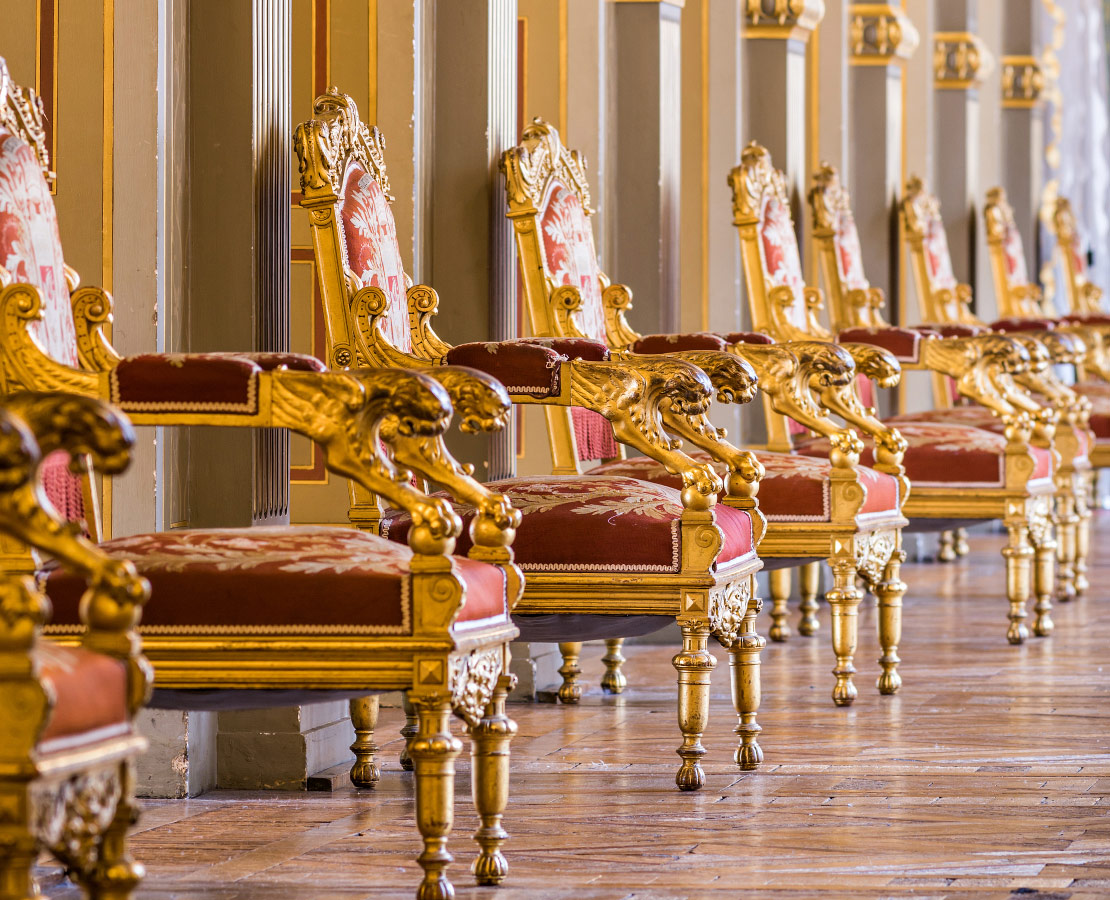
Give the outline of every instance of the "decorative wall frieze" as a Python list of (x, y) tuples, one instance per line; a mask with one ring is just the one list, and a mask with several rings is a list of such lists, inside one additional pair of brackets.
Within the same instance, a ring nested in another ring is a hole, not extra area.
[(823, 19), (825, 12), (824, 0), (745, 0), (745, 15), (744, 37), (752, 39), (795, 39), (806, 41)]
[(934, 84), (937, 89), (959, 90), (977, 87), (994, 70), (994, 58), (983, 42), (975, 35), (969, 32), (935, 32), (934, 37), (934, 54), (933, 58)]
[(1039, 103), (1045, 82), (1044, 74), (1036, 57), (1029, 55), (1008, 55), (1002, 57), (1001, 63), (1002, 103), (1003, 108), (1033, 108)]
[(887, 65), (903, 62), (911, 58), (920, 41), (918, 31), (901, 7), (886, 3), (853, 3), (851, 7), (851, 19), (849, 31), (851, 65)]

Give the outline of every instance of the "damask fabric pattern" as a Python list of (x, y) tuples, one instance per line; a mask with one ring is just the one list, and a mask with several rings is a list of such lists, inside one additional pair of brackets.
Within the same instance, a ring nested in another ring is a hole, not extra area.
[(844, 288), (848, 290), (866, 289), (870, 287), (863, 268), (862, 251), (857, 229), (852, 213), (848, 210), (841, 210), (837, 217), (837, 225), (834, 237), (834, 245), (839, 276)]
[(499, 342), (476, 342), (457, 345), (449, 350), (445, 358), (448, 364), (470, 367), (490, 375), (502, 382), (510, 394), (522, 394), (538, 397), (558, 396), (561, 391), (561, 365), (568, 357), (547, 347), (523, 341), (503, 341)]
[(583, 301), (577, 315), (578, 326), (586, 336), (604, 342), (606, 333), (601, 293), (600, 276), (591, 226), (577, 194), (557, 179), (553, 179), (540, 209), (540, 217), (546, 273), (556, 286), (573, 286), (579, 289)]
[[(523, 517), (513, 545), (516, 561), (524, 572), (675, 573), (681, 568), (680, 520), (683, 509), (678, 489), (625, 477), (594, 475), (586, 476), (538, 476), (507, 479), (489, 483), (489, 488), (506, 494)], [(726, 536), (717, 567), (749, 557), (754, 552), (751, 522), (748, 514), (719, 505), (713, 510), (716, 522)], [(407, 514), (393, 511), (385, 516), (382, 533), (392, 540), (405, 541), (411, 521)], [(466, 525), (474, 519), (475, 509), (467, 504), (453, 504)], [(466, 552), (470, 546), (469, 537), (463, 536), (455, 552)]]
[[(905, 472), (913, 485), (956, 487), (954, 486), (1001, 487), (1004, 483), (1005, 437), (982, 428), (961, 424), (950, 424), (953, 419), (959, 420), (962, 409), (937, 411), (939, 421), (896, 418), (885, 420), (895, 425), (909, 444), (904, 459)], [(1035, 463), (1033, 478), (1045, 478), (1052, 474), (1051, 453), (1033, 447)], [(825, 458), (830, 454), (828, 440), (821, 438), (799, 444), (796, 449), (798, 453)], [(868, 444), (861, 456), (861, 463), (872, 466), (874, 458), (872, 445)]]
[[(143, 612), (143, 633), (379, 634), (408, 634), (413, 626), (408, 574), (413, 553), (407, 546), (352, 529), (307, 526), (180, 530), (115, 539), (99, 546), (113, 558), (130, 559), (151, 583), (152, 595)], [(466, 602), (458, 621), (469, 622), (507, 614), (504, 572), (495, 566), (455, 556), (452, 564), (467, 586)], [(71, 626), (79, 622), (78, 607), (85, 581), (57, 568), (47, 578), (47, 591), (54, 605), (53, 626)]]
[(713, 351), (727, 351), (727, 342), (721, 335), (704, 332), (697, 333), (671, 334), (660, 334), (643, 336), (631, 346), (632, 352), (646, 354), (663, 354), (675, 352), (708, 350)]
[(805, 285), (793, 223), (790, 211), (771, 191), (764, 198), (759, 229), (762, 251), (762, 259), (769, 290), (778, 287), (790, 287), (796, 302), (786, 311), (792, 323), (799, 327), (806, 327), (803, 293)]
[(1015, 223), (1011, 220), (1006, 223), (1003, 245), (1007, 271), (1007, 279), (1009, 284), (1014, 286), (1025, 285), (1029, 283), (1028, 273), (1021, 235)]
[(43, 682), (53, 691), (56, 701), (39, 746), (57, 740), (126, 724), (128, 720), (126, 668), (121, 661), (80, 647), (64, 647), (47, 640), (39, 640), (32, 655), (39, 666)]
[[(766, 470), (758, 492), (760, 510), (769, 521), (829, 521), (831, 517), (830, 488), (831, 462), (809, 456), (760, 450), (754, 452)], [(898, 485), (893, 477), (868, 469), (860, 468), (860, 480), (868, 492), (861, 513), (885, 513), (898, 511)], [(604, 465), (593, 470), (588, 474), (627, 475), (643, 480), (672, 487), (680, 485), (680, 478), (669, 473), (655, 461), (642, 456)], [(701, 451), (690, 454), (699, 461), (711, 464), (722, 475), (726, 474), (726, 467)]]
[(346, 172), (339, 214), (346, 250), (347, 265), (359, 278), (364, 286), (380, 287), (389, 299), (389, 309), (380, 321), (382, 333), (392, 346), (405, 353), (411, 352), (412, 348), (406, 293), (407, 285), (394, 222), (388, 200), (377, 181), (357, 163), (351, 163)]
[(924, 242), (925, 258), (930, 284), (933, 289), (946, 289), (956, 288), (957, 282), (952, 267), (947, 237), (943, 224), (939, 217), (931, 217), (928, 222)]

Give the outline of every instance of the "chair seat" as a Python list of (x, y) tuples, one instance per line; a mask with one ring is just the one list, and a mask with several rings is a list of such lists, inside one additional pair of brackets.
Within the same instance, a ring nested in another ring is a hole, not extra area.
[[(910, 484), (930, 487), (973, 485), (980, 487), (1004, 487), (1006, 437), (986, 428), (951, 423), (969, 420), (990, 411), (962, 407), (950, 410), (936, 410), (885, 420), (897, 427), (909, 444), (903, 461)], [(1049, 451), (1032, 447), (1035, 464), (1033, 479), (1049, 478), (1052, 473), (1052, 459)], [(803, 442), (797, 445), (798, 453), (826, 458), (829, 453), (828, 441), (822, 438)], [(873, 463), (873, 448), (868, 444), (861, 456), (861, 463)]]
[[(410, 634), (413, 626), (408, 574), (413, 552), (406, 546), (354, 529), (321, 527), (261, 527), (251, 528), (179, 530), (116, 539), (99, 545), (110, 556), (132, 560), (140, 573), (151, 582), (152, 599), (144, 608), (141, 630), (144, 634), (210, 633), (298, 634)], [(466, 601), (458, 621), (473, 622), (507, 615), (505, 573), (499, 567), (457, 556), (452, 561), (467, 586)], [(82, 580), (58, 568), (48, 578), (47, 589), (55, 608), (53, 626), (77, 627), (79, 601), (85, 586)]]
[(1092, 410), (1089, 422), (1096, 439), (1099, 443), (1110, 441), (1110, 383), (1090, 381), (1077, 384), (1074, 389), (1091, 401)]
[[(824, 459), (788, 453), (779, 453), (759, 450), (754, 453), (767, 470), (758, 491), (759, 509), (769, 521), (827, 521), (831, 520), (830, 485), (831, 463)], [(898, 483), (892, 476), (861, 467), (859, 471), (861, 480), (866, 489), (866, 498), (860, 514), (884, 514), (898, 512)], [(679, 485), (679, 479), (665, 470), (659, 463), (645, 457), (635, 458), (608, 463), (591, 470), (590, 474), (631, 475), (646, 481), (671, 486)], [(721, 475), (726, 472), (725, 466), (713, 460), (703, 451), (691, 455), (702, 462), (710, 462)]]
[[(524, 572), (676, 573), (681, 569), (680, 520), (683, 509), (678, 489), (631, 478), (589, 473), (585, 476), (532, 476), (489, 482), (489, 487), (508, 496), (523, 516), (513, 544), (516, 561)], [(754, 556), (751, 521), (747, 513), (719, 505), (714, 508), (715, 522), (724, 534), (724, 543), (718, 559), (718, 568)], [(382, 532), (392, 540), (405, 540), (410, 522), (407, 514), (394, 512), (385, 518)], [(466, 524), (474, 518), (474, 507), (456, 503), (455, 508)], [(470, 546), (465, 531), (457, 550), (464, 553)]]
[[(977, 405), (967, 405), (944, 409), (937, 409), (905, 414), (884, 420), (903, 429), (905, 423), (936, 423), (964, 425), (989, 431), (999, 435), (1005, 435), (1005, 423), (988, 409)], [(1085, 457), (1089, 449), (1089, 440), (1086, 431), (1076, 429), (1076, 435), (1079, 441), (1080, 457)], [(1101, 404), (1105, 411), (1105, 426), (1110, 426), (1110, 395)], [(1095, 418), (1101, 402), (1093, 400), (1095, 412), (1091, 415), (1091, 427), (1098, 438), (1098, 432), (1095, 428)], [(1110, 439), (1110, 430), (1106, 435)]]
[(40, 678), (55, 696), (55, 704), (38, 746), (41, 753), (99, 739), (129, 727), (127, 700), (127, 671), (122, 661), (78, 647), (64, 647), (47, 640), (39, 640), (33, 654), (40, 668)]

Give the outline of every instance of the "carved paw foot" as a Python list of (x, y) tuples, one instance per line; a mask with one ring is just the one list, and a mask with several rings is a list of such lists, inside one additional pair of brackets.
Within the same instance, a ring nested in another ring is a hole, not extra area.
[(739, 745), (734, 755), (734, 759), (737, 765), (743, 770), (747, 771), (756, 769), (763, 761), (763, 752), (758, 742), (754, 741)]
[(438, 877), (428, 876), (419, 887), (417, 894), (417, 900), (454, 900), (455, 893), (452, 885), (445, 876), (439, 875)]
[(902, 684), (902, 680), (900, 674), (894, 669), (883, 671), (878, 680), (878, 689), (881, 695), (892, 695), (898, 692)]
[(508, 873), (508, 864), (499, 849), (492, 851), (482, 851), (473, 864), (471, 870), (478, 885), (492, 886), (501, 884)]
[[(350, 780), (356, 788), (366, 789), (373, 788), (380, 780), (380, 766), (374, 761), (356, 760), (350, 771)], [(407, 767), (411, 770), (412, 766), (411, 758)]]
[(679, 789), (685, 791), (697, 790), (703, 787), (705, 783), (705, 775), (700, 763), (694, 760), (684, 760), (676, 776), (676, 783)]
[(1029, 631), (1023, 622), (1011, 622), (1007, 634), (1007, 638), (1010, 644), (1019, 645), (1025, 642), (1029, 636)]
[(832, 697), (835, 705), (843, 707), (851, 705), (857, 697), (858, 693), (857, 689), (850, 677), (838, 675), (836, 684), (832, 693)]

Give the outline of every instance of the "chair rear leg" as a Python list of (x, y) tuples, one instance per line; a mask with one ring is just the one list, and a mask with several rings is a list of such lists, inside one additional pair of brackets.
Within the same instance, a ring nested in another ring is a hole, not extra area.
[(966, 528), (957, 528), (954, 533), (954, 551), (958, 557), (964, 557), (968, 555), (970, 551), (970, 546), (968, 540), (968, 533)]
[(27, 784), (20, 782), (0, 783), (0, 808), (10, 811), (6, 821), (0, 822), (0, 900), (40, 900), (38, 890), (33, 881), (32, 870), (37, 854), (38, 844), (30, 829), (30, 812)]
[(410, 752), (410, 745), (418, 730), (417, 713), (407, 693), (403, 693), (402, 698), (402, 703), (405, 716), (405, 723), (400, 730), (400, 734), (405, 740), (405, 744), (400, 754), (399, 761), (403, 770), (412, 771), (414, 767)]
[(451, 700), (441, 694), (414, 698), (418, 722), (418, 730), (410, 745), (410, 754), (414, 763), (417, 825), (424, 842), (424, 849), (417, 859), (424, 872), (424, 878), (417, 893), (417, 900), (451, 900), (455, 894), (445, 872), (453, 859), (446, 847), (453, 822), (455, 762), (461, 750), (461, 742), (450, 733), (447, 720), (451, 712)]
[(957, 558), (955, 549), (956, 541), (955, 534), (952, 530), (941, 531), (938, 540), (938, 549), (937, 560), (944, 562), (949, 562), (953, 561)]
[(816, 561), (803, 565), (800, 570), (801, 616), (798, 628), (800, 634), (806, 636), (812, 636), (818, 633), (820, 626), (820, 621), (817, 615), (819, 608), (817, 597), (819, 591), (820, 575), (820, 561)]
[(741, 626), (741, 631), (736, 642), (730, 649), (730, 670), (732, 686), (732, 699), (739, 720), (734, 732), (741, 738), (733, 759), (742, 770), (753, 770), (763, 762), (763, 752), (758, 742), (758, 737), (762, 730), (756, 719), (761, 700), (761, 652), (767, 642), (756, 632), (756, 619), (761, 607), (760, 601), (754, 596), (750, 601)]
[(854, 557), (833, 557), (827, 560), (832, 571), (833, 585), (825, 595), (830, 607), (832, 628), (832, 644), (837, 663), (833, 671), (836, 681), (832, 694), (834, 703), (838, 706), (850, 706), (857, 697), (857, 689), (852, 679), (855, 673), (854, 656), (858, 641), (858, 608), (862, 599), (862, 593), (856, 586), (857, 569)]
[(901, 537), (899, 533), (897, 545), (883, 572), (883, 580), (876, 588), (879, 610), (879, 641), (883, 652), (879, 660), (882, 671), (878, 681), (878, 688), (881, 694), (892, 695), (899, 690), (902, 680), (897, 668), (901, 660), (897, 651), (901, 639), (903, 599), (907, 586), (900, 576), (901, 565), (907, 556), (901, 548)]
[(771, 614), (772, 624), (769, 630), (769, 637), (776, 642), (785, 642), (791, 635), (788, 604), (792, 582), (792, 571), (789, 567), (770, 571), (768, 575), (769, 587), (772, 603)]
[(558, 699), (564, 704), (574, 704), (580, 701), (582, 693), (582, 689), (578, 681), (581, 671), (579, 660), (583, 646), (583, 642), (559, 642), (558, 647), (564, 663), (558, 670), (563, 679), (558, 692)]
[(606, 693), (619, 694), (623, 692), (627, 684), (627, 680), (622, 670), (623, 664), (626, 660), (621, 651), (624, 642), (624, 638), (606, 639), (606, 654), (601, 658), (606, 670), (601, 681), (601, 687)]
[(515, 723), (505, 713), (506, 698), (513, 680), (511, 676), (502, 675), (499, 679), (490, 703), (483, 718), (470, 729), (472, 741), (472, 783), (473, 801), (480, 820), (480, 826), (474, 837), (480, 848), (480, 853), (471, 868), (478, 885), (496, 885), (501, 883), (507, 875), (508, 865), (500, 849), (508, 836), (502, 825), (502, 818), (508, 799), (510, 768), (510, 743), (517, 730)]
[(1034, 552), (1029, 541), (1028, 522), (1023, 517), (1005, 522), (1009, 537), (1008, 545), (1001, 551), (1006, 563), (1006, 584), (1010, 623), (1007, 633), (1007, 638), (1011, 644), (1022, 644), (1028, 637), (1028, 629), (1024, 622), (1027, 616), (1026, 609), (1026, 602), (1031, 592), (1031, 569)]

